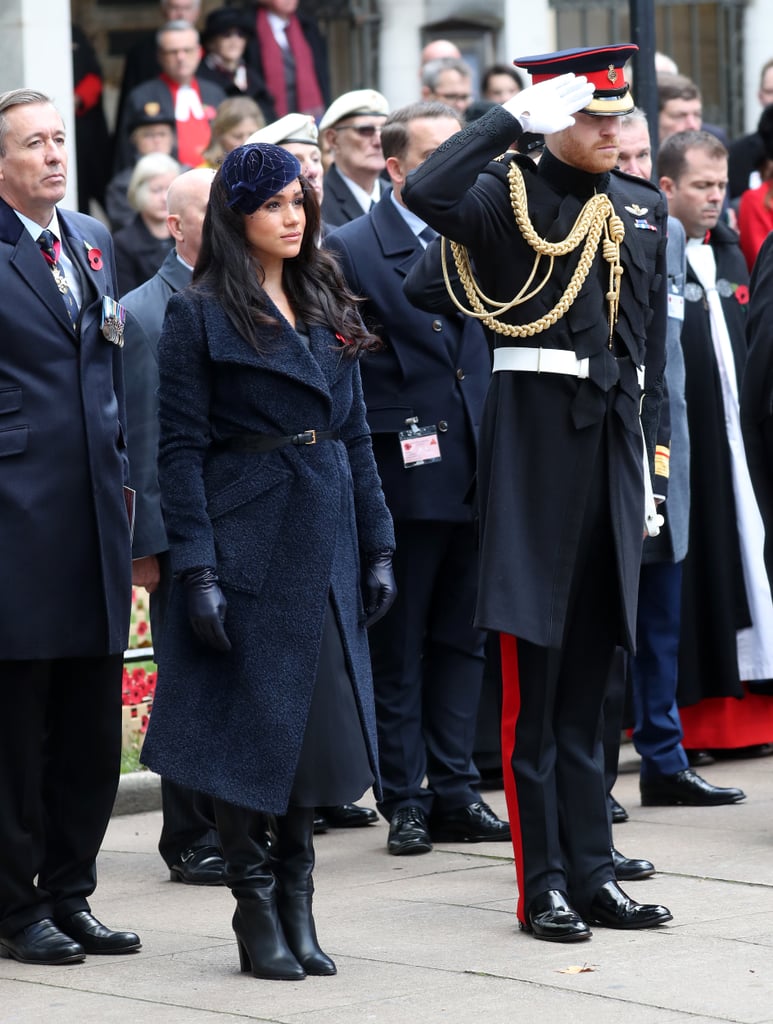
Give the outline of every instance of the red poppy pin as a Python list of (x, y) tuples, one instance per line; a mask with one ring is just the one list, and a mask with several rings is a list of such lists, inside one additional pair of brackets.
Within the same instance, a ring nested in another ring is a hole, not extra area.
[(739, 285), (735, 287), (734, 296), (739, 304), (744, 305), (748, 304), (750, 296), (748, 287), (745, 285)]
[(103, 261), (101, 251), (97, 248), (84, 241), (87, 252), (87, 256), (89, 264), (92, 270), (98, 271), (103, 269)]

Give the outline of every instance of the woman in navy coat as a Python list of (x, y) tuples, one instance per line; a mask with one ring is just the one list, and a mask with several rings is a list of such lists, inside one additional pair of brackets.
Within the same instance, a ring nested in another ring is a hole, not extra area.
[(307, 974), (335, 974), (335, 965), (318, 947), (311, 912), (314, 806), (351, 802), (378, 780), (372, 684), (365, 626), (385, 612), (395, 595), (390, 561), (395, 539), (374, 462), (364, 408), (357, 356), (374, 344), (330, 256), (316, 246), (320, 207), (294, 156), (270, 144), (252, 144), (229, 153), (214, 180), (193, 285), (170, 299), (159, 347), (160, 391), (160, 482), (174, 578), (159, 665), (158, 689), (142, 757), (152, 769), (180, 784), (212, 794), (227, 867), (226, 880), (238, 902), (233, 922), (243, 968), (262, 978), (301, 979)]

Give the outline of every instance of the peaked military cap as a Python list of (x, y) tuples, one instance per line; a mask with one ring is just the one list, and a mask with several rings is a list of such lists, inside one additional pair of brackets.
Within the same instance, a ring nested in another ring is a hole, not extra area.
[(380, 116), (386, 116), (390, 113), (387, 98), (377, 91), (372, 89), (361, 89), (348, 92), (335, 99), (324, 113), (319, 125), (320, 131), (333, 127), (346, 117), (367, 115)]
[(590, 102), (584, 109), (584, 113), (605, 116), (629, 114), (634, 108), (634, 101), (625, 75), (624, 66), (627, 61), (639, 48), (636, 44), (627, 43), (600, 47), (572, 49), (552, 53), (519, 58), (513, 61), (514, 65), (529, 72), (534, 85), (569, 72), (585, 76), (594, 86), (595, 91)]
[(276, 145), (282, 145), (288, 143), (301, 143), (309, 145), (319, 146), (318, 131), (314, 118), (310, 115), (292, 112), (256, 131), (247, 139), (247, 143), (270, 143)]

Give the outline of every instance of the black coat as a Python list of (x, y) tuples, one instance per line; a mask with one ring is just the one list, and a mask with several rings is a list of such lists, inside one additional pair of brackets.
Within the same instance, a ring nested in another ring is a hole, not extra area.
[(151, 234), (138, 212), (129, 224), (115, 232), (113, 238), (119, 291), (124, 294), (135, 289), (149, 280), (157, 271), (173, 246), (172, 236), (160, 239)]
[[(405, 297), (402, 285), (411, 267), (420, 259), (424, 248), (403, 219), (388, 192), (371, 212), (326, 237), (326, 246), (339, 254), (349, 288), (368, 299), (361, 309), (366, 320), (385, 345), (380, 351), (364, 355), (361, 366), (368, 421), (373, 437), (374, 450), (389, 508), (395, 519), (461, 522), (471, 519), (471, 507), (466, 501), (475, 472), (476, 440), (490, 373), (490, 356), (481, 326), (457, 313), (440, 317), (415, 308)], [(406, 428), (406, 419), (417, 415), (420, 426), (436, 425), (442, 461), (407, 471), (402, 460), (398, 433)]]
[[(100, 329), (103, 295), (117, 297), (110, 236), (102, 224), (83, 214), (58, 210), (65, 248), (78, 269), (83, 295), (78, 333), (73, 330), (52, 275), (34, 240), (11, 208), (0, 199), (0, 523), (0, 562), (4, 581), (0, 601), (0, 659), (45, 659), (119, 654), (126, 646), (131, 598), (130, 539), (123, 489), (128, 476), (120, 348), (106, 340)], [(89, 248), (101, 250), (102, 266), (93, 270), (86, 259)]]
[(767, 238), (759, 252), (751, 275), (749, 313), (747, 323), (747, 337), (749, 348), (740, 397), (741, 419), (748, 467), (765, 528), (765, 566), (773, 590), (773, 233)]
[[(161, 78), (154, 78), (135, 87), (128, 95), (118, 120), (115, 138), (114, 172), (134, 164), (136, 157), (129, 136), (129, 126), (136, 115), (148, 108), (169, 118), (174, 122), (174, 105), (170, 89)], [(197, 79), (202, 101), (209, 122), (214, 118), (217, 107), (226, 97), (225, 92), (217, 85), (207, 80), (201, 81)], [(172, 154), (177, 158), (177, 151)]]
[(322, 217), (328, 228), (340, 227), (362, 216), (364, 212), (362, 207), (340, 174), (336, 167), (333, 163), (325, 174), (323, 199), (321, 207)]
[[(537, 169), (528, 158), (516, 157), (526, 177), (531, 220), (539, 234), (555, 241), (567, 235), (586, 200), (596, 191), (606, 191), (624, 224), (622, 293), (614, 344), (631, 359), (616, 359), (609, 350), (607, 313), (608, 267), (598, 253), (583, 288), (565, 316), (539, 337), (520, 339), (491, 335), (493, 345), (549, 346), (590, 357), (590, 380), (554, 374), (494, 373), (482, 421), (477, 483), (481, 497), (481, 579), (476, 625), (511, 634), (543, 646), (561, 646), (580, 530), (587, 498), (588, 478), (584, 467), (593, 461), (604, 436), (611, 464), (611, 512), (621, 605), (621, 642), (633, 648), (643, 522), (642, 442), (638, 412), (641, 393), (634, 366), (645, 363), (652, 383), (651, 418), (655, 426), (664, 370), (666, 323), (666, 212), (664, 196), (650, 183), (620, 173), (591, 177), (563, 164), (546, 152)], [(403, 194), (407, 205), (438, 231), (468, 246), (484, 294), (508, 302), (530, 275), (534, 257), (515, 224), (509, 198), (506, 161), (493, 161), (520, 133), (520, 123), (499, 106), (446, 142), (410, 176)], [(552, 309), (567, 283), (577, 260), (559, 258), (547, 286), (531, 299), (502, 316), (509, 323), (532, 323)], [(613, 391), (614, 416), (607, 416), (608, 391)], [(625, 207), (645, 209), (639, 217)]]
[[(279, 334), (265, 331), (261, 355), (240, 336), (219, 304), (188, 288), (170, 299), (159, 348), (161, 428), (159, 474), (173, 573), (200, 566), (215, 566), (229, 606), (224, 626), (234, 648), (226, 655), (204, 647), (193, 635), (181, 584), (173, 584), (165, 621), (156, 698), (142, 757), (148, 765), (164, 777), (239, 805), (274, 813), (285, 812), (298, 762), (315, 680), (328, 594), (335, 607), (374, 775), (378, 777), (372, 685), (360, 585), (360, 555), (394, 549), (394, 534), (374, 463), (362, 396), (358, 362), (344, 355), (331, 330), (312, 326), (310, 352), (283, 318)], [(217, 443), (242, 432), (290, 435), (309, 428), (340, 431), (341, 439), (301, 447), (285, 446), (264, 454), (230, 451)]]
[[(689, 545), (683, 571), (678, 700), (681, 705), (691, 705), (707, 697), (741, 696), (735, 631), (751, 624), (743, 576), (730, 455), (720, 377), (712, 343), (708, 309), (703, 292), (687, 260), (685, 316), (682, 333), (686, 380), (685, 390), (690, 441), (690, 494)], [(722, 297), (722, 305), (735, 359), (736, 377), (741, 387), (746, 359), (746, 303), (748, 299), (748, 271), (734, 231), (719, 222), (709, 237), (715, 255), (717, 280), (741, 286), (739, 291)]]
[(254, 100), (259, 106), (267, 125), (276, 120), (276, 113), (273, 100), (267, 89), (261, 74), (252, 66), (247, 64), (245, 69), (247, 78), (246, 89), (242, 90), (237, 87), (232, 76), (218, 68), (209, 64), (205, 56), (197, 69), (196, 76), (199, 81), (206, 80), (218, 86), (229, 97), (245, 96)]
[[(299, 13), (297, 15), (304, 36), (311, 50), (315, 73), (325, 105), (329, 105), (331, 101), (329, 66), (326, 40), (322, 35), (314, 19)], [(248, 38), (247, 47), (245, 53), (245, 61), (253, 66), (265, 82), (265, 76), (259, 43), (254, 30), (258, 11), (260, 5), (253, 5), (251, 13), (251, 24), (253, 30)]]

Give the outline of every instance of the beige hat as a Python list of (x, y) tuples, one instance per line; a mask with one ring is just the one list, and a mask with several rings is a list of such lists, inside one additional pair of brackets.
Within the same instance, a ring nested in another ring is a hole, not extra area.
[(290, 113), (255, 132), (247, 139), (247, 143), (271, 143), (277, 145), (294, 142), (318, 146), (318, 130), (313, 117), (309, 115), (298, 113)]
[(333, 127), (344, 118), (352, 116), (369, 115), (387, 116), (389, 112), (389, 105), (386, 97), (376, 90), (368, 89), (363, 89), (345, 93), (334, 100), (323, 116), (319, 126), (320, 131)]

